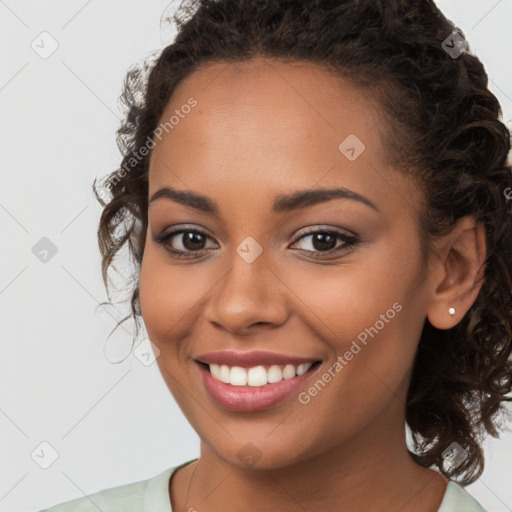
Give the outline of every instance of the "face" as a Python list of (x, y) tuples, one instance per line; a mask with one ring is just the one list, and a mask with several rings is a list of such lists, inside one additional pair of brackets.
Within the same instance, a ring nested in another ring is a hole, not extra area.
[[(219, 62), (195, 71), (178, 86), (161, 120), (165, 123), (175, 114), (172, 129), (167, 128), (153, 150), (149, 173), (149, 198), (164, 188), (208, 197), (194, 206), (176, 195), (164, 194), (149, 203), (146, 241), (139, 282), (141, 311), (149, 337), (160, 352), (157, 362), (171, 393), (203, 443), (226, 462), (239, 466), (250, 441), (259, 468), (283, 467), (354, 443), (357, 438), (379, 442), (404, 432), (404, 404), (413, 360), (426, 314), (426, 275), (420, 247), (418, 212), (421, 196), (419, 186), (385, 164), (382, 134), (385, 128), (380, 110), (362, 91), (310, 64), (292, 65), (269, 59), (256, 59), (242, 66)], [(236, 410), (216, 402), (203, 382), (205, 369), (196, 359), (215, 351), (265, 352), (319, 362), (299, 377), (287, 379), (291, 389), (279, 402), (251, 410)], [(297, 193), (341, 189), (341, 195), (304, 195), (301, 202)], [(159, 243), (154, 238), (179, 231)]]

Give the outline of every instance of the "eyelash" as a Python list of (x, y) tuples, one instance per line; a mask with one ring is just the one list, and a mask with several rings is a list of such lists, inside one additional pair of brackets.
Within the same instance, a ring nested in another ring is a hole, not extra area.
[[(310, 235), (319, 233), (333, 235), (342, 240), (344, 244), (338, 247), (324, 251), (311, 251), (303, 250), (314, 258), (322, 258), (326, 255), (331, 255), (351, 248), (358, 243), (358, 239), (353, 236), (333, 230), (325, 229), (317, 229), (309, 228), (300, 235), (294, 243)], [(181, 228), (164, 234), (154, 236), (153, 241), (163, 246), (170, 255), (175, 258), (189, 258), (195, 255), (202, 255), (209, 249), (203, 249), (196, 251), (182, 251), (169, 248), (167, 242), (173, 237), (179, 234), (186, 233), (196, 233), (211, 239), (210, 235), (201, 229), (197, 228)]]

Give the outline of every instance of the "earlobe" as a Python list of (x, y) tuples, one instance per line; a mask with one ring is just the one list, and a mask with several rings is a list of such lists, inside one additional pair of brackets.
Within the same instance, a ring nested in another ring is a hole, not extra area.
[(463, 317), (475, 301), (483, 284), (484, 278), (486, 252), (485, 235), (485, 228), (482, 222), (476, 222), (473, 217), (465, 217), (458, 220), (456, 225), (441, 244), (436, 263), (436, 267), (432, 273), (433, 279), (431, 283), (430, 301), (427, 316), (433, 326), (440, 329), (448, 329), (454, 327)]

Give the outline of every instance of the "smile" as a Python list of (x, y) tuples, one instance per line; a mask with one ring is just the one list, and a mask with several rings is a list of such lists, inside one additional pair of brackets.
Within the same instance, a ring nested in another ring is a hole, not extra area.
[(241, 412), (252, 412), (267, 409), (277, 404), (286, 398), (300, 392), (300, 389), (304, 384), (321, 365), (321, 361), (302, 363), (296, 366), (291, 364), (281, 365), (260, 365), (248, 368), (224, 365), (213, 363), (208, 364), (196, 361), (196, 365), (199, 370), (200, 378), (209, 397), (217, 405), (227, 410)]
[(233, 366), (214, 364), (209, 364), (208, 368), (213, 378), (221, 382), (235, 386), (250, 386), (255, 387), (275, 383), (301, 375), (307, 371), (316, 362), (312, 361), (311, 362), (295, 365), (291, 364), (281, 365), (260, 365), (248, 368), (244, 368), (239, 366)]

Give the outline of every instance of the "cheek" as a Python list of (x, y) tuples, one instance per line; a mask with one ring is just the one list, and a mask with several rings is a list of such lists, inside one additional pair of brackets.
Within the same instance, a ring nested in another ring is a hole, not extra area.
[(300, 273), (300, 279), (289, 276), (294, 283), (293, 290), (295, 295), (301, 298), (307, 306), (304, 310), (314, 314), (308, 314), (317, 337), (328, 343), (334, 361), (337, 356), (343, 357), (343, 369), (335, 373), (337, 382), (343, 381), (337, 392), (346, 395), (347, 401), (362, 393), (376, 393), (376, 384), (386, 394), (386, 385), (395, 390), (411, 368), (424, 321), (425, 303), (423, 289), (416, 285), (421, 271), (421, 261), (417, 253), (410, 245), (407, 250), (396, 250), (397, 244), (389, 243), (373, 253), (363, 261), (352, 260), (340, 269), (311, 267), (310, 271)]
[(389, 331), (391, 325), (396, 323), (402, 313), (407, 277), (403, 275), (403, 283), (390, 272), (374, 266), (356, 262), (350, 266), (322, 269), (312, 267), (287, 276), (287, 282), (293, 290), (293, 295), (299, 298), (298, 303), (303, 302), (305, 307), (302, 308), (314, 324), (320, 339), (331, 340), (332, 347), (341, 350), (345, 347), (349, 348), (351, 340), (359, 338), (363, 341), (370, 337), (368, 330), (375, 334), (375, 329), (379, 332)]
[(164, 350), (171, 339), (177, 340), (190, 331), (194, 324), (197, 312), (213, 285), (207, 270), (201, 274), (197, 266), (184, 264), (178, 266), (170, 263), (161, 249), (150, 245), (146, 248), (141, 266), (139, 285), (139, 297), (142, 316), (150, 339)]

